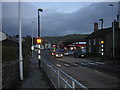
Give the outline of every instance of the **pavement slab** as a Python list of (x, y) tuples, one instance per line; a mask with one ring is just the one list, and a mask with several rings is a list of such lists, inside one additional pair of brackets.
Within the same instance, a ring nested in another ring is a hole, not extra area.
[(28, 73), (29, 71), (28, 76), (26, 79), (25, 77), (23, 81), (21, 81), (21, 84), (19, 88), (18, 89), (18, 90), (22, 88), (31, 88), (29, 89), (33, 88), (31, 89), (42, 88), (54, 88), (52, 84), (51, 83), (51, 82), (45, 73), (42, 68), (39, 68), (38, 63), (38, 59), (35, 57), (34, 57), (30, 59), (30, 63)]

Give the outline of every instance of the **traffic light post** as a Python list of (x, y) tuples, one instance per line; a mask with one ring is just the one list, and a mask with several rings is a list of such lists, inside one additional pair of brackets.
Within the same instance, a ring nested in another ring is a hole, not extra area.
[(40, 62), (41, 56), (41, 49), (40, 51), (41, 47), (41, 42), (42, 42), (41, 38), (37, 38), (38, 50), (38, 55), (39, 65), (39, 69), (41, 64)]
[(40, 56), (41, 50), (40, 52), (41, 45), (40, 47), (41, 43), (41, 39), (40, 36), (41, 38), (40, 25), (40, 12), (42, 12), (44, 10), (40, 8), (38, 10), (38, 36), (37, 40), (38, 48), (38, 54), (39, 66), (40, 69), (41, 65), (40, 67), (41, 63), (40, 65), (41, 54)]
[(101, 41), (101, 52), (102, 60), (103, 62), (104, 50), (104, 41)]

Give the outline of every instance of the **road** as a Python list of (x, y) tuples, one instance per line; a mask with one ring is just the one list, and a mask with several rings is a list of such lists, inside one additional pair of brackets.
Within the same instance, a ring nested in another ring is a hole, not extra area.
[(43, 50), (41, 55), (42, 57), (43, 58), (49, 61), (65, 72), (80, 82), (88, 88), (117, 88), (119, 87), (119, 83), (118, 72), (117, 74), (118, 69), (114, 69), (112, 70), (111, 66), (105, 63), (99, 62), (97, 62), (80, 58), (74, 58), (67, 56), (62, 57), (64, 58), (56, 58), (50, 55), (50, 51), (49, 50), (47, 51), (48, 50)]

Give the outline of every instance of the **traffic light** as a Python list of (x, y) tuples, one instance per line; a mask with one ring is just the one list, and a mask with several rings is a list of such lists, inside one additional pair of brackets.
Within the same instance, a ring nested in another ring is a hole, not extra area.
[(56, 45), (52, 45), (53, 52), (54, 51), (56, 51)]
[(41, 38), (37, 38), (37, 44), (41, 44), (42, 41)]

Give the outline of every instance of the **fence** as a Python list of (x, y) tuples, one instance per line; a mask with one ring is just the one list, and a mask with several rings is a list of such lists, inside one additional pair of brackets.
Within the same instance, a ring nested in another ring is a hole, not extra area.
[(85, 90), (88, 90), (88, 88), (87, 88), (79, 82), (64, 72), (48, 61), (44, 59), (42, 59), (41, 62), (42, 67), (51, 81), (55, 88), (72, 88), (74, 90), (76, 88), (81, 88)]

